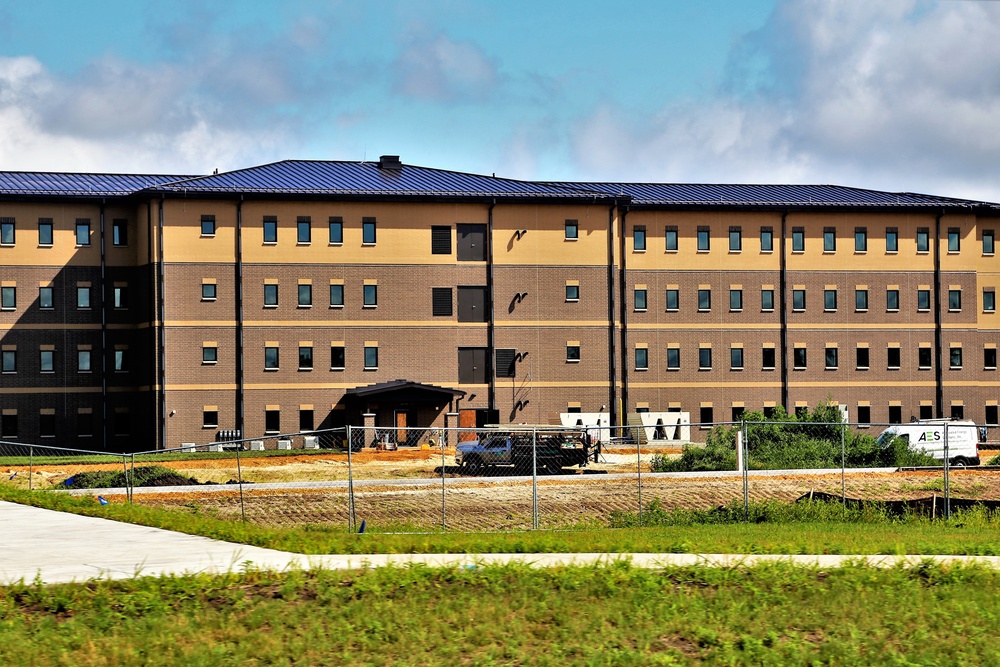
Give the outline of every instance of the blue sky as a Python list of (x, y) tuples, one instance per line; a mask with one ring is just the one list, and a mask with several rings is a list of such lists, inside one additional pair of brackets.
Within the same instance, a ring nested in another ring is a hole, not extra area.
[(39, 0), (0, 6), (0, 169), (208, 173), (290, 158), (359, 160), (392, 153), (413, 164), (531, 179), (829, 183), (1000, 200), (1000, 3), (969, 0), (661, 0), (657, 2), (428, 0), (352, 2), (283, 0), (71, 3)]

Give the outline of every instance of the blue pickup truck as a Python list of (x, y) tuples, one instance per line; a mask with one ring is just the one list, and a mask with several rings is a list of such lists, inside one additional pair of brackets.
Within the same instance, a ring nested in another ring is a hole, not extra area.
[(480, 433), (478, 439), (461, 442), (456, 446), (456, 464), (464, 474), (479, 475), (489, 468), (499, 466), (512, 467), (517, 474), (532, 474), (533, 468), (548, 474), (557, 474), (564, 468), (570, 466), (585, 466), (591, 460), (596, 461), (599, 454), (599, 443), (594, 447), (587, 435), (576, 431), (541, 431), (534, 434), (530, 432), (498, 430), (494, 433)]

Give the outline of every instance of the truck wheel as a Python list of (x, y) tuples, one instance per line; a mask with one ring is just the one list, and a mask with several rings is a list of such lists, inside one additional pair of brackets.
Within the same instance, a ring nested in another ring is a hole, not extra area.
[(464, 465), (465, 472), (470, 475), (477, 475), (481, 473), (483, 469), (483, 463), (478, 457), (474, 457), (467, 460)]
[(954, 467), (958, 467), (963, 468), (969, 466), (969, 461), (964, 457), (957, 457), (952, 460), (951, 465)]

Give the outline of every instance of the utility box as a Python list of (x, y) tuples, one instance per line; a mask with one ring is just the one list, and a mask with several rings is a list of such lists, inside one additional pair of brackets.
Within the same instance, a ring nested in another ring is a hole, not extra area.
[(211, 452), (221, 452), (222, 450), (222, 444), (220, 443), (215, 443), (213, 444), (209, 444), (208, 447), (208, 451)]
[(292, 447), (292, 441), (288, 439), (277, 439), (277, 450), (290, 450)]
[(319, 449), (319, 442), (317, 436), (304, 436), (304, 449)]
[(251, 440), (250, 443), (250, 451), (264, 451), (264, 441), (260, 440)]
[(181, 451), (188, 452), (192, 452), (196, 451), (196, 443), (181, 443), (180, 447)]

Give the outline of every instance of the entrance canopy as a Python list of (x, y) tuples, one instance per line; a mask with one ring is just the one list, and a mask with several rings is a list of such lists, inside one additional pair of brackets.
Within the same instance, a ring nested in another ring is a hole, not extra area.
[(357, 387), (346, 390), (346, 397), (350, 399), (378, 400), (405, 403), (438, 403), (442, 401), (449, 402), (453, 399), (464, 397), (466, 392), (455, 389), (450, 389), (422, 383), (398, 379), (397, 380)]

